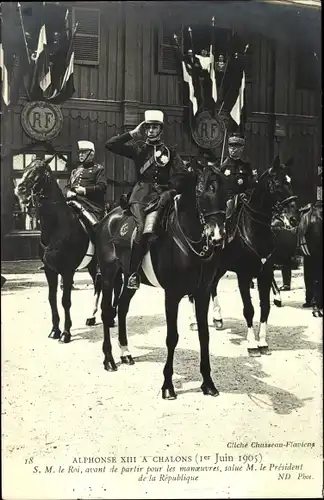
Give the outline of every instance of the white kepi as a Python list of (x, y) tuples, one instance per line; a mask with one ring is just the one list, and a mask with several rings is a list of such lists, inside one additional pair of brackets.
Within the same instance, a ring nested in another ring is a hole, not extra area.
[(95, 147), (93, 142), (85, 140), (81, 140), (79, 141), (78, 142), (78, 148), (80, 151), (83, 150), (89, 150), (95, 152)]
[(145, 113), (145, 123), (159, 123), (163, 124), (164, 122), (164, 115), (162, 111), (158, 110), (146, 110)]

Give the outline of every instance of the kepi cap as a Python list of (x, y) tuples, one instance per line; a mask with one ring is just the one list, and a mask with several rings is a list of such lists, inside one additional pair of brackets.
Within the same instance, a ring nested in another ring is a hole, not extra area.
[(145, 113), (145, 123), (158, 123), (163, 124), (164, 119), (164, 115), (162, 111), (158, 110), (146, 110)]
[(238, 135), (234, 134), (229, 138), (228, 143), (230, 145), (244, 146), (245, 144), (245, 139), (242, 137)]
[(77, 142), (78, 146), (78, 150), (89, 150), (95, 152), (95, 147), (93, 142), (85, 140), (81, 140)]

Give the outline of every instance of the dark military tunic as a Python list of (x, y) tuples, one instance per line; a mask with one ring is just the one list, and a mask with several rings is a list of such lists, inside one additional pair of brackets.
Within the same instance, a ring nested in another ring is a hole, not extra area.
[(105, 174), (105, 170), (103, 166), (90, 161), (90, 163), (82, 164), (72, 171), (69, 181), (65, 189), (73, 191), (77, 187), (83, 187), (87, 190), (85, 195), (77, 195), (76, 199), (84, 206), (84, 208), (92, 212), (100, 218), (103, 216), (104, 210), (104, 202), (107, 185)]
[(233, 197), (237, 194), (244, 193), (250, 188), (254, 186), (254, 177), (251, 165), (250, 164), (239, 159), (235, 160), (229, 157), (222, 164), (220, 169), (227, 179), (228, 183), (228, 193), (229, 197)]
[[(113, 153), (132, 159), (134, 161), (137, 175), (137, 182), (134, 187), (131, 195), (130, 202), (143, 200), (143, 198), (152, 199), (162, 192), (173, 188), (180, 192), (185, 181), (185, 176), (189, 174), (187, 168), (175, 150), (170, 147), (167, 147), (162, 143), (154, 145), (141, 141), (136, 143), (128, 132), (117, 136), (113, 137), (107, 141), (105, 147)], [(168, 156), (167, 149), (170, 153), (170, 157), (167, 161)], [(164, 160), (167, 163), (163, 164)]]
[(105, 147), (114, 153), (128, 158), (134, 160), (137, 177), (137, 181), (132, 191), (129, 202), (131, 211), (138, 227), (137, 238), (141, 238), (143, 232), (146, 215), (144, 210), (149, 202), (158, 199), (159, 195), (165, 191), (173, 189), (180, 193), (184, 187), (189, 177), (192, 177), (192, 173), (189, 173), (186, 166), (177, 153), (171, 147), (167, 147), (162, 143), (153, 145), (142, 141), (135, 142), (129, 133), (125, 133), (121, 135), (113, 137), (107, 141)]

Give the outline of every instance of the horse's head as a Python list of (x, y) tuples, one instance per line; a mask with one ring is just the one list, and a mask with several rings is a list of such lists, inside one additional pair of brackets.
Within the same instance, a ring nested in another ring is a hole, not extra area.
[(200, 219), (204, 227), (204, 234), (207, 239), (207, 243), (211, 243), (215, 247), (223, 246), (225, 239), (225, 220), (226, 198), (226, 188), (225, 179), (222, 173), (215, 167), (205, 167), (198, 179), (197, 188), (197, 202)]
[(41, 192), (44, 187), (45, 183), (48, 182), (51, 176), (51, 170), (49, 165), (53, 158), (52, 156), (51, 158), (46, 160), (37, 158), (35, 159), (27, 166), (21, 179), (17, 184), (15, 191), (15, 195), (18, 197), (19, 201), (22, 205), (29, 206), (32, 201), (33, 197), (37, 195)]
[(286, 227), (295, 227), (299, 221), (299, 214), (297, 204), (296, 202), (297, 198), (293, 193), (291, 182), (291, 178), (289, 166), (281, 163), (278, 156), (274, 161), (272, 166), (262, 174), (259, 180), (259, 183), (264, 183), (266, 187), (266, 190), (269, 194), (269, 204), (272, 208), (272, 209), (276, 214), (280, 214), (281, 218), (284, 219)]

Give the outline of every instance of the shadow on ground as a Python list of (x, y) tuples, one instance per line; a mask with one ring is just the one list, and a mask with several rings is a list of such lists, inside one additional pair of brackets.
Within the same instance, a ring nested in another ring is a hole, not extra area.
[[(263, 371), (261, 363), (255, 359), (244, 357), (218, 357), (211, 355), (210, 359), (212, 371), (211, 371), (214, 382), (220, 392), (220, 398), (222, 393), (245, 394), (253, 401), (255, 405), (261, 407), (279, 414), (285, 415), (304, 406), (304, 402), (313, 398), (300, 399), (288, 391), (270, 384), (266, 380), (269, 375)], [(194, 392), (200, 392), (200, 387), (202, 380), (199, 370), (200, 359), (198, 352), (187, 349), (185, 350), (180, 348), (175, 350), (174, 368), (174, 372), (182, 377), (181, 380), (175, 380), (174, 385), (178, 395)], [(148, 362), (155, 363), (164, 363), (166, 359), (166, 349), (145, 346), (145, 349), (151, 349), (149, 353), (134, 359), (136, 363)], [(197, 388), (185, 389), (182, 387), (189, 382), (197, 382)], [(162, 369), (161, 371), (161, 384), (163, 379)], [(268, 396), (269, 400), (265, 399), (264, 396)]]

